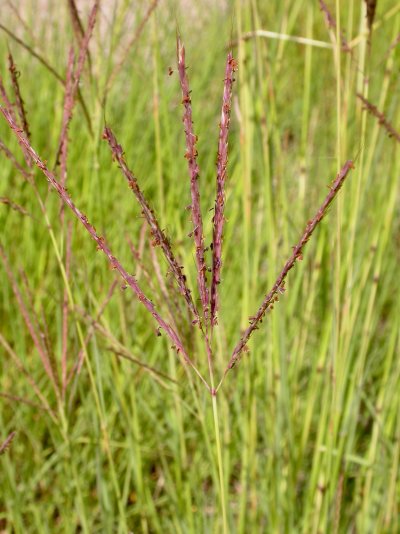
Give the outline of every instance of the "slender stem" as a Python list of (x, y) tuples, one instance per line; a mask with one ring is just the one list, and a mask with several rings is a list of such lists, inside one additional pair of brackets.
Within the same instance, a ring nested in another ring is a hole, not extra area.
[(218, 472), (220, 488), (220, 499), (223, 522), (223, 533), (228, 534), (228, 527), (226, 509), (226, 498), (224, 480), (224, 473), (222, 455), (218, 411), (216, 392), (214, 385), (214, 376), (212, 363), (213, 359), (212, 350), (209, 338), (207, 332), (204, 332), (204, 337), (206, 346), (209, 370), (210, 378), (210, 390), (212, 398), (212, 402), (215, 438), (216, 441)]
[[(217, 398), (215, 392), (212, 395), (212, 401), (213, 415), (215, 436), (216, 442), (218, 467), (220, 487), (220, 498), (222, 514), (223, 526), (223, 534), (228, 534), (227, 510), (226, 509), (226, 498), (224, 480), (224, 474), (222, 456), (222, 452), (220, 436), (219, 420), (218, 413)], [(214, 390), (213, 382), (211, 386), (213, 392)]]

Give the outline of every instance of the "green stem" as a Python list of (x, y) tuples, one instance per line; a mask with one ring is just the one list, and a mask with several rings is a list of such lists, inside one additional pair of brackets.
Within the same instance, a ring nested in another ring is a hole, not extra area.
[[(220, 433), (218, 412), (217, 399), (216, 394), (212, 394), (212, 402), (214, 425), (217, 453), (218, 470), (219, 474), (220, 490), (220, 498), (222, 514), (223, 526), (223, 534), (228, 534), (228, 527), (226, 505), (226, 498), (224, 481), (224, 477), (222, 455), (222, 451), (220, 437)], [(212, 382), (212, 391), (214, 391), (214, 386)]]

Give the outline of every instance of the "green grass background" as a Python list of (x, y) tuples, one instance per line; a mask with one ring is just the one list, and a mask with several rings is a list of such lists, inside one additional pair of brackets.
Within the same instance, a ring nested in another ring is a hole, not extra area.
[[(103, 106), (105, 79), (146, 11), (146, 1), (102, 1), (99, 20), (91, 45), (92, 81), (85, 72), (80, 86), (92, 120), (93, 134), (89, 133), (81, 108), (77, 104), (69, 135), (68, 190), (76, 202), (166, 316), (166, 302), (132, 257), (126, 237), (139, 247), (142, 223), (139, 209), (100, 135), (106, 118), (125, 150), (127, 159), (181, 257), (191, 286), (195, 289), (195, 265), (189, 212), (190, 194), (181, 117), (180, 90), (176, 69), (176, 24), (185, 42), (201, 171), (200, 182), (206, 241), (211, 242), (218, 127), (227, 43), (240, 39), (233, 52), (239, 63), (232, 114), (220, 320), (215, 339), (215, 365), (220, 375), (240, 334), (278, 274), (310, 217), (314, 215), (339, 167), (348, 159), (357, 159), (338, 200), (305, 249), (304, 260), (290, 273), (286, 292), (251, 340), (249, 352), (227, 377), (217, 397), (229, 532), (395, 533), (399, 531), (400, 375), (400, 300), (398, 277), (400, 234), (399, 192), (400, 148), (363, 109), (354, 93), (361, 91), (399, 127), (399, 47), (389, 48), (400, 32), (400, 3), (382, 0), (377, 3), (376, 25), (369, 48), (364, 5), (359, 1), (328, 3), (348, 41), (356, 40), (351, 55), (331, 49), (260, 37), (242, 41), (241, 34), (260, 29), (332, 42), (317, 2), (305, 0), (222, 2), (161, 1), (129, 55)], [(129, 290), (116, 289), (95, 330), (92, 322), (116, 275), (69, 212), (73, 235), (70, 283), (74, 306), (69, 315), (68, 362), (75, 362), (86, 334), (92, 332), (82, 372), (69, 388), (64, 402), (58, 402), (23, 320), (5, 269), (0, 265), (0, 334), (26, 366), (55, 414), (51, 418), (4, 346), (0, 346), (0, 439), (18, 431), (10, 450), (0, 458), (0, 527), (5, 533), (220, 532), (223, 526), (211, 398), (197, 378), (179, 363), (165, 336), (156, 337), (156, 326)], [(32, 189), (2, 155), (0, 170), (0, 194), (27, 209), (31, 218), (0, 204), (1, 241), (26, 302), (47, 332), (56, 367), (60, 369), (63, 278), (56, 252), (63, 251), (64, 234), (59, 222), (59, 200), (37, 170), (36, 181), (55, 239), (55, 244)], [(3, 32), (0, 36), (1, 75), (9, 88), (6, 58), (8, 45), (18, 67), (35, 150), (53, 166), (59, 136), (63, 107), (63, 86), (38, 62)], [(1, 7), (3, 24), (36, 49), (64, 77), (68, 47), (74, 39), (66, 3), (26, 0), (16, 5), (25, 27), (8, 4)], [(206, 356), (197, 336), (188, 333), (185, 340), (201, 370), (206, 370)], [(110, 348), (122, 350), (176, 380), (161, 379), (138, 364), (118, 358)], [(0, 136), (23, 162), (18, 146), (2, 118)], [(145, 234), (143, 263), (152, 274), (149, 239)], [(90, 2), (81, 2), (81, 16), (85, 25)], [(31, 296), (20, 272), (25, 271)]]

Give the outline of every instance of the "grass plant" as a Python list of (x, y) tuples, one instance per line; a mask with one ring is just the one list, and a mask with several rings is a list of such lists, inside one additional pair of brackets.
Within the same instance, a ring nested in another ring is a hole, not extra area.
[[(161, 2), (94, 2), (85, 7), (75, 0), (46, 4), (46, 16), (39, 16), (39, 1), (24, 0), (25, 10), (9, 1), (2, 21), (1, 122), (0, 273), (0, 407), (0, 527), (7, 532), (370, 532), (396, 532), (399, 527), (399, 479), (400, 294), (396, 282), (400, 221), (399, 209), (398, 56), (400, 9), (388, 2), (278, 2), (210, 3), (205, 11), (195, 3)], [(329, 209), (347, 177), (342, 197)]]

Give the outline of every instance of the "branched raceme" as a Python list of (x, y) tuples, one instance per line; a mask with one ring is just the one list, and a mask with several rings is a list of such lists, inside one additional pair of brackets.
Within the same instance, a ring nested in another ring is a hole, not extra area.
[[(153, 317), (160, 331), (164, 332), (183, 363), (191, 367), (211, 394), (215, 395), (228, 372), (237, 364), (253, 333), (259, 326), (267, 312), (271, 310), (285, 290), (286, 277), (297, 262), (302, 259), (303, 250), (318, 224), (322, 221), (353, 165), (351, 161), (346, 162), (331, 185), (328, 194), (313, 218), (309, 221), (290, 257), (283, 267), (270, 291), (266, 295), (257, 311), (249, 320), (250, 324), (234, 347), (218, 385), (214, 387), (213, 353), (212, 346), (213, 332), (218, 327), (219, 291), (221, 280), (223, 234), (225, 219), (225, 193), (228, 176), (228, 138), (231, 120), (232, 92), (237, 64), (230, 51), (226, 61), (219, 129), (216, 177), (216, 190), (213, 219), (212, 252), (212, 264), (210, 269), (206, 264), (203, 225), (200, 197), (200, 171), (197, 159), (197, 136), (193, 131), (192, 103), (183, 43), (178, 37), (177, 44), (177, 63), (182, 96), (184, 130), (191, 202), (189, 207), (192, 221), (192, 235), (196, 261), (197, 289), (201, 309), (193, 296), (181, 263), (175, 253), (170, 240), (160, 225), (157, 217), (141, 189), (137, 178), (126, 162), (123, 149), (109, 125), (104, 128), (103, 137), (109, 145), (113, 159), (118, 165), (140, 207), (152, 238), (152, 245), (160, 247), (191, 320), (191, 328), (198, 329), (203, 340), (208, 359), (210, 378), (206, 379), (199, 369), (198, 364), (190, 354), (176, 326), (180, 322), (174, 320), (171, 324), (163, 317), (150, 299), (143, 291), (137, 279), (125, 269), (104, 237), (98, 234), (94, 226), (76, 205), (66, 189), (68, 130), (75, 103), (78, 98), (79, 82), (88, 53), (88, 46), (95, 22), (99, 3), (95, 2), (86, 31), (79, 32), (80, 48), (76, 65), (72, 48), (68, 56), (63, 118), (56, 160), (60, 163), (60, 171), (58, 175), (34, 149), (31, 143), (26, 114), (15, 75), (12, 79), (15, 96), (15, 104), (11, 103), (0, 79), (0, 91), (2, 98), (1, 113), (17, 139), (28, 165), (36, 165), (59, 196), (64, 206), (68, 208), (96, 243), (97, 247), (106, 257), (112, 268), (116, 270), (144, 307)], [(37, 346), (47, 372), (57, 389), (57, 382), (45, 347), (35, 337)], [(15, 167), (29, 180), (32, 170), (25, 171), (10, 150), (0, 140), (0, 149), (13, 163)], [(64, 360), (62, 395), (70, 378)], [(13, 279), (4, 250), (0, 249), (3, 256), (3, 261)], [(80, 352), (79, 361), (71, 369), (80, 369), (83, 356)], [(160, 280), (159, 268), (155, 265), (154, 278)], [(10, 72), (15, 74), (15, 66), (10, 56)], [(167, 288), (164, 283), (162, 291), (165, 300)], [(207, 274), (211, 270), (211, 280), (207, 281)], [(13, 282), (16, 294), (18, 294), (15, 280)], [(27, 319), (33, 336), (35, 332)], [(364, 102), (371, 112), (375, 111)], [(67, 302), (64, 310), (67, 314)]]

